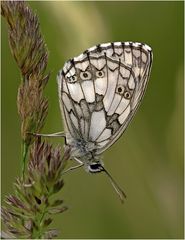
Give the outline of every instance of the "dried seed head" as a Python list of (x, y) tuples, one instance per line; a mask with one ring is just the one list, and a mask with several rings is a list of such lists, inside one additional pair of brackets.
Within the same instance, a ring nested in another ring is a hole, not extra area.
[(38, 19), (37, 17), (26, 4), (24, 1), (2, 1), (1, 4), (2, 14), (7, 21), (9, 28), (9, 42), (11, 51), (18, 66), (21, 72), (22, 76), (22, 83), (19, 88), (17, 100), (18, 112), (21, 118), (22, 125), (21, 128), (21, 133), (23, 141), (28, 145), (34, 140), (32, 136), (26, 133), (31, 132), (39, 132), (43, 126), (47, 115), (48, 109), (48, 101), (44, 98), (43, 94), (43, 90), (49, 78), (49, 74), (45, 74), (45, 72), (48, 60), (48, 52), (44, 41), (41, 35)]

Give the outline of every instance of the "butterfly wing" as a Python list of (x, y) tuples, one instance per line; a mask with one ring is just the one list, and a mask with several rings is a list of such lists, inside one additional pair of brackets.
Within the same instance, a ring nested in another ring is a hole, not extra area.
[(96, 153), (100, 154), (113, 144), (122, 134), (128, 125), (140, 103), (144, 94), (149, 76), (152, 60), (152, 52), (150, 47), (144, 44), (127, 42), (123, 43), (119, 42), (108, 43), (95, 46), (89, 49), (79, 56), (67, 62), (58, 77), (59, 95), (61, 107), (64, 117), (67, 132), (73, 139), (83, 139), (89, 142), (94, 142), (96, 146)]

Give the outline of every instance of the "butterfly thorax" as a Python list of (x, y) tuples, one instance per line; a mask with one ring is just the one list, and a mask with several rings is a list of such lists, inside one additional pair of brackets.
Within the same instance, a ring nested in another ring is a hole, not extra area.
[(83, 163), (84, 165), (84, 167), (87, 172), (91, 172), (93, 173), (102, 171), (102, 163), (100, 159), (100, 156), (96, 154), (96, 147), (94, 142), (86, 141), (86, 140), (82, 138), (78, 138), (76, 139), (69, 136), (68, 136), (66, 140), (67, 144), (70, 148), (70, 154), (71, 158), (77, 159)]

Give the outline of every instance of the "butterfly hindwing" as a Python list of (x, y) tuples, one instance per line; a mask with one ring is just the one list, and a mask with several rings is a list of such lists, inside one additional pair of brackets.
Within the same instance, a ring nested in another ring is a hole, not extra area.
[(94, 142), (97, 150), (97, 154), (101, 153), (114, 143), (125, 130), (133, 116), (142, 98), (146, 88), (147, 82), (149, 76), (152, 59), (151, 48), (144, 44), (127, 42), (123, 43), (119, 42), (98, 45), (89, 49), (82, 54), (66, 63), (63, 69), (59, 74), (58, 79), (60, 104), (63, 112), (67, 132), (73, 138), (80, 138), (90, 142)]

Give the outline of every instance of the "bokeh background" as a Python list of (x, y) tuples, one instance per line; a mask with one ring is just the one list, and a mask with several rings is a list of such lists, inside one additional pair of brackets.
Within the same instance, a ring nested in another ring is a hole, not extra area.
[[(98, 43), (117, 41), (136, 41), (146, 43), (152, 47), (154, 56), (153, 66), (149, 83), (144, 99), (135, 117), (125, 133), (116, 144), (104, 153), (104, 162), (106, 167), (124, 190), (128, 196), (124, 206), (120, 203), (105, 174), (89, 175), (82, 169), (77, 170), (65, 176), (65, 186), (60, 194), (69, 208), (63, 215), (57, 215), (52, 227), (58, 227), (61, 231), (60, 238), (120, 238), (124, 239), (143, 238), (149, 239), (154, 238), (183, 238), (183, 107), (183, 2), (125, 2), (59, 2), (33, 1), (29, 3), (39, 16), (42, 31), (50, 53), (48, 70), (51, 70), (51, 77), (45, 93), (49, 99), (50, 106), (47, 121), (42, 133), (60, 132), (63, 128), (58, 102), (56, 76), (66, 60), (79, 54), (86, 49)], [(12, 183), (20, 173), (20, 123), (16, 106), (17, 89), (20, 82), (20, 75), (17, 67), (12, 57), (8, 46), (6, 25), (3, 18), (2, 23), (2, 63), (1, 67), (2, 73), (2, 189), (2, 200), (6, 194), (13, 192)], [(62, 140), (56, 139), (50, 141), (63, 144)]]

